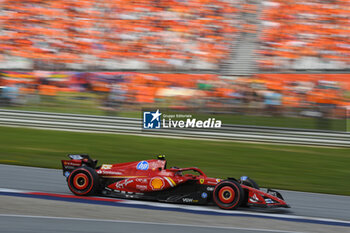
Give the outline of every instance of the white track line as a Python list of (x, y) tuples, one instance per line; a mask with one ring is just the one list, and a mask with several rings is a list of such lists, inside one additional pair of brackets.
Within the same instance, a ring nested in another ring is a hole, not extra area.
[(257, 232), (271, 232), (292, 233), (307, 233), (305, 232), (294, 231), (276, 230), (271, 229), (255, 228), (250, 228), (230, 227), (218, 226), (200, 225), (184, 224), (168, 223), (154, 222), (132, 221), (123, 220), (103, 219), (79, 218), (65, 217), (40, 216), (32, 215), (24, 215), (4, 214), (0, 214), (0, 217), (4, 217), (25, 218), (35, 218), (44, 219), (63, 220), (78, 221), (101, 222), (118, 223), (139, 224), (150, 225), (171, 226), (189, 227), (204, 228), (222, 229), (237, 230), (241, 230)]
[(34, 192), (32, 191), (19, 190), (15, 189), (1, 188), (0, 188), (0, 192), (16, 193), (23, 193)]
[(201, 211), (205, 212), (206, 211), (219, 213), (230, 214), (234, 215), (241, 214), (255, 216), (274, 217), (279, 218), (290, 219), (294, 219), (322, 221), (341, 223), (345, 223), (350, 224), (350, 221), (345, 221), (341, 220), (324, 218), (320, 218), (294, 215), (282, 214), (263, 213), (249, 212), (236, 210), (232, 211), (223, 210), (205, 207), (202, 206), (186, 205), (171, 204), (163, 203), (152, 202), (138, 201), (126, 200), (121, 203), (136, 205), (147, 205), (151, 206), (168, 208), (179, 209), (177, 208), (188, 210)]
[[(156, 202), (149, 202), (136, 200), (132, 200), (118, 199), (123, 201), (118, 203), (133, 205), (144, 205), (154, 207), (172, 209), (176, 210), (177, 209), (189, 210), (191, 211), (206, 212), (221, 213), (234, 216), (237, 215), (242, 215), (256, 217), (267, 217), (284, 219), (288, 220), (289, 219), (303, 220), (320, 221), (326, 222), (341, 223), (350, 224), (350, 221), (338, 220), (337, 219), (321, 218), (293, 215), (283, 214), (261, 213), (241, 211), (238, 210), (232, 211), (210, 208), (201, 206), (187, 205), (172, 204)], [(15, 189), (0, 188), (0, 193), (3, 192), (18, 193), (22, 193), (37, 192), (35, 191), (17, 190)]]

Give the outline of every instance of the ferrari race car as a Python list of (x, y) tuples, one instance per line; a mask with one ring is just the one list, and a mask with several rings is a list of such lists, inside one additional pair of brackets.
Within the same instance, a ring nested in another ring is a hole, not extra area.
[(208, 177), (199, 169), (195, 167), (181, 168), (176, 167), (166, 168), (167, 162), (164, 156), (160, 156), (156, 159), (114, 164), (104, 164), (97, 167), (97, 160), (93, 160), (87, 155), (68, 155), (71, 160), (62, 160), (63, 174), (66, 177), (69, 189), (76, 195), (98, 195), (121, 198), (158, 201), (172, 203), (176, 203), (199, 204), (203, 205), (210, 204), (215, 204), (223, 209), (235, 209), (241, 206), (274, 207), (289, 207), (279, 192), (269, 189), (265, 192), (261, 191), (256, 183), (251, 179), (245, 176), (239, 179), (231, 178), (224, 180)]

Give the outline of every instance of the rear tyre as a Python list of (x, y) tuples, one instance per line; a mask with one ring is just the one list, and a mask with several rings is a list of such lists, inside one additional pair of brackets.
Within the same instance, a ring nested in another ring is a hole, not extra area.
[(243, 189), (242, 188), (239, 183), (233, 180), (226, 180), (217, 184), (214, 189), (213, 194), (213, 199), (216, 205), (223, 209), (235, 209), (240, 206), (241, 203), (244, 197)]
[(76, 195), (82, 196), (85, 195), (92, 195), (98, 192), (99, 190), (99, 179), (98, 175), (95, 170), (89, 167), (81, 167), (72, 171), (67, 180), (68, 185), (70, 190)]

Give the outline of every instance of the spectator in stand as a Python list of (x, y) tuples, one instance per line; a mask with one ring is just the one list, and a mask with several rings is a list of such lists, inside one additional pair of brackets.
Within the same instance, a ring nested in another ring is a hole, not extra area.
[(0, 77), (0, 107), (5, 105), (5, 99), (3, 95), (4, 95), (3, 92), (4, 87), (5, 89), (4, 83), (1, 76)]
[(282, 100), (282, 96), (279, 92), (279, 90), (270, 90), (266, 92), (264, 98), (264, 102), (267, 114), (276, 116), (281, 115), (281, 108)]
[(122, 86), (118, 84), (113, 84), (112, 83), (111, 88), (105, 103), (103, 104), (107, 107), (105, 109), (108, 115), (116, 115), (119, 111), (120, 113), (123, 104), (126, 100), (125, 95), (126, 93)]
[(3, 87), (1, 92), (2, 94), (3, 104), (6, 106), (11, 106), (16, 104), (17, 103), (17, 99), (19, 94), (19, 90), (16, 84), (10, 83)]

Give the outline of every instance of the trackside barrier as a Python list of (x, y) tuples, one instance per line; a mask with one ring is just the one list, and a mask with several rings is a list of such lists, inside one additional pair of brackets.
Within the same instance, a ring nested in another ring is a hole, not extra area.
[(112, 133), (121, 133), (153, 136), (166, 136), (190, 138), (229, 140), (276, 143), (329, 146), (344, 147), (350, 147), (350, 134), (345, 132), (326, 131), (298, 129), (235, 125), (224, 125), (220, 128), (214, 129), (168, 129), (142, 130), (142, 119), (132, 118), (86, 115), (67, 114), (43, 112), (21, 111), (17, 111), (0, 109), (0, 125), (37, 128), (77, 131)]

